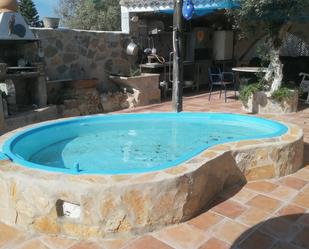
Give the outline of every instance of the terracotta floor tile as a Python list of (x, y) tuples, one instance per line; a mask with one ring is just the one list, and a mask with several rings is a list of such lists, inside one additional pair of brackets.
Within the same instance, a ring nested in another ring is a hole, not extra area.
[(247, 225), (252, 226), (256, 225), (265, 220), (270, 214), (264, 210), (263, 209), (251, 208), (250, 208), (241, 215), (237, 220)]
[(228, 220), (226, 221), (215, 228), (213, 233), (216, 238), (223, 240), (231, 244), (232, 244), (238, 239), (242, 236), (243, 236), (245, 232), (249, 229), (248, 227), (241, 224), (235, 221)]
[(208, 237), (207, 237), (198, 229), (193, 228), (193, 227), (186, 224), (182, 224), (180, 225), (167, 228), (155, 233), (154, 234), (156, 238), (175, 248), (180, 249), (195, 248), (200, 246), (203, 242), (207, 240)]
[(171, 249), (173, 248), (169, 246), (161, 241), (158, 240), (151, 236), (147, 235), (136, 240), (124, 247), (124, 249), (146, 249), (144, 248), (151, 249)]
[(12, 247), (22, 241), (26, 239), (26, 235), (21, 232), (18, 230), (12, 227), (10, 227), (2, 223), (0, 223), (0, 248), (6, 245), (6, 246), (10, 246)]
[(307, 181), (309, 181), (309, 170), (305, 169), (303, 169), (299, 170), (297, 173), (296, 172), (293, 176), (301, 179)]
[(290, 222), (289, 220), (285, 219), (282, 217), (276, 217), (278, 218), (273, 218), (266, 221), (259, 227), (259, 231), (281, 240), (282, 241), (290, 241), (294, 236), (297, 232), (299, 230), (295, 222)]
[(102, 249), (102, 247), (98, 244), (100, 243), (88, 242), (82, 241), (78, 243), (69, 248), (70, 249)]
[(290, 199), (297, 195), (298, 191), (289, 187), (287, 187), (282, 185), (280, 186), (270, 193), (268, 194), (271, 196), (277, 199), (285, 201)]
[(104, 240), (101, 242), (101, 246), (102, 245), (104, 249), (115, 249), (124, 248), (122, 247), (130, 243), (130, 239), (107, 239), (109, 240)]
[(293, 203), (305, 208), (309, 209), (309, 194), (306, 192), (302, 192), (300, 193), (294, 198)]
[(309, 249), (309, 227), (305, 227), (297, 234), (296, 235), (292, 242), (292, 243), (296, 245), (307, 249), (308, 247)]
[(270, 192), (276, 189), (278, 186), (279, 185), (275, 184), (265, 181), (259, 181), (255, 182), (252, 182), (247, 184), (245, 187), (259, 192), (266, 193)]
[(277, 212), (278, 217), (279, 216), (283, 216), (282, 217), (291, 221), (295, 221), (299, 219), (305, 212), (306, 210), (303, 208), (293, 205), (288, 205), (283, 207)]
[(231, 218), (235, 218), (242, 214), (246, 209), (247, 208), (242, 205), (237, 203), (237, 202), (229, 200), (222, 202), (213, 208), (212, 207), (212, 211), (220, 214), (227, 217)]
[(263, 195), (259, 195), (255, 197), (247, 202), (247, 205), (252, 206), (256, 208), (264, 210), (268, 212), (272, 212), (279, 208), (281, 204), (281, 202), (272, 198)]
[(210, 211), (207, 212), (187, 222), (188, 224), (193, 226), (201, 230), (207, 231), (211, 226), (212, 227), (216, 224), (223, 220), (223, 218), (222, 216), (217, 214)]
[(234, 200), (242, 203), (245, 203), (257, 195), (257, 194), (251, 191), (250, 189), (243, 188), (231, 198)]
[(48, 247), (42, 243), (42, 242), (37, 239), (33, 240), (32, 240), (25, 243), (17, 249), (50, 249), (50, 247)]
[(44, 236), (40, 238), (41, 242), (49, 247), (57, 249), (66, 249), (68, 248), (77, 242), (76, 240), (72, 240), (55, 236)]
[(270, 249), (275, 242), (275, 240), (269, 236), (256, 231), (239, 244), (239, 248), (242, 249)]
[(212, 238), (209, 240), (200, 247), (199, 249), (228, 249), (231, 247), (228, 244), (223, 241), (219, 240), (215, 238)]
[(283, 178), (278, 182), (282, 183), (282, 184), (287, 186), (298, 190), (304, 187), (307, 183), (308, 182), (301, 179), (291, 176), (288, 176), (288, 177)]

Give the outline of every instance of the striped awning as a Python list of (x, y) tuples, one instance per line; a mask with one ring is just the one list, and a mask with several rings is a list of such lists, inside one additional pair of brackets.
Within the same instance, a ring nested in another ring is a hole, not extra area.
[[(172, 10), (173, 8), (173, 0), (121, 0), (120, 3), (121, 6), (126, 7), (131, 11), (141, 12), (142, 11), (157, 11)], [(235, 8), (235, 6), (239, 6), (238, 1), (236, 0), (193, 0), (194, 5), (196, 9), (206, 9), (210, 10), (227, 9)]]

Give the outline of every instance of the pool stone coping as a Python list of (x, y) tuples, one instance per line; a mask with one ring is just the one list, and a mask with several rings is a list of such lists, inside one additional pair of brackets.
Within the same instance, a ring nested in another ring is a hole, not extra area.
[[(248, 140), (217, 145), (207, 149), (198, 155), (180, 165), (163, 170), (148, 173), (117, 175), (71, 175), (62, 173), (48, 172), (23, 167), (6, 160), (0, 161), (0, 221), (23, 229), (46, 234), (55, 234), (82, 239), (87, 238), (113, 238), (141, 234), (191, 219), (210, 203), (213, 198), (225, 188), (250, 181), (274, 178), (292, 174), (303, 166), (303, 131), (296, 125), (280, 122), (288, 127), (288, 131), (280, 137), (252, 140)], [(64, 201), (80, 205), (81, 215), (79, 219), (73, 219), (59, 216), (55, 204), (59, 199)], [(23, 128), (0, 136), (0, 143)]]

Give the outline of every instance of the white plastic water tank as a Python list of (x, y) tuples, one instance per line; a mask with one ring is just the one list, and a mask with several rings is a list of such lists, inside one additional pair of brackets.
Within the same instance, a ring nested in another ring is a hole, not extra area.
[(214, 32), (213, 47), (213, 55), (215, 60), (229, 60), (233, 59), (233, 31), (216, 31)]

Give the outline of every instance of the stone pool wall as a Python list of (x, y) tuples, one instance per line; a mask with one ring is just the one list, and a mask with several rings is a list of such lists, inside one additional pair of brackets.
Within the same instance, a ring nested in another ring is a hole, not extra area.
[[(78, 238), (121, 237), (133, 234), (140, 234), (155, 230), (168, 225), (178, 223), (194, 217), (206, 207), (216, 195), (226, 188), (235, 185), (240, 185), (249, 180), (269, 179), (291, 174), (302, 167), (304, 146), (303, 139), (303, 131), (296, 126), (288, 124), (289, 129), (287, 133), (279, 137), (274, 138), (235, 142), (219, 145), (206, 150), (190, 160), (171, 168), (150, 173), (126, 175), (70, 175), (40, 171), (22, 167), (5, 160), (0, 161), (0, 221), (23, 229), (46, 234), (58, 234)], [(81, 211), (73, 218), (63, 214), (62, 203), (72, 203)], [(1, 137), (2, 142), (15, 132), (11, 132)]]

